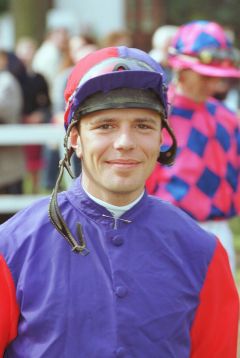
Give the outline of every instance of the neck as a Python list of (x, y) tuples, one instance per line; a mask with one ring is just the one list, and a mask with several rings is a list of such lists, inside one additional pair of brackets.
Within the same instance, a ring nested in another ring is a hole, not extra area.
[(118, 206), (110, 204), (106, 202), (95, 197), (89, 193), (83, 188), (86, 193), (90, 198), (91, 199), (98, 204), (106, 208), (108, 211), (112, 213), (112, 214), (115, 218), (119, 218), (121, 216), (127, 211), (129, 210), (134, 206), (140, 201), (144, 194), (144, 192), (142, 192), (140, 196), (135, 200), (127, 205), (122, 206)]
[(117, 206), (119, 207), (124, 206), (130, 204), (136, 200), (141, 196), (144, 191), (144, 186), (133, 192), (120, 192), (122, 191), (117, 192), (112, 190), (105, 190), (103, 187), (102, 189), (98, 187), (98, 188), (94, 190), (88, 181), (88, 180), (84, 174), (83, 172), (82, 175), (81, 179), (83, 188), (85, 191), (87, 193), (94, 197), (98, 200), (100, 200), (111, 205)]

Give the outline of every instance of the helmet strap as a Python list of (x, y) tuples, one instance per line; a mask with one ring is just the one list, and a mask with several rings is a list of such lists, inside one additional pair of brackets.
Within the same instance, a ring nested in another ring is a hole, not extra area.
[(170, 136), (172, 141), (172, 146), (171, 144), (170, 148), (165, 151), (160, 151), (160, 153), (158, 159), (157, 159), (160, 164), (167, 165), (173, 165), (177, 150), (177, 141), (172, 129), (169, 125), (167, 121), (168, 120), (162, 119), (163, 121), (163, 128), (165, 128)]
[(63, 159), (59, 163), (59, 174), (54, 188), (50, 199), (49, 210), (49, 216), (52, 223), (62, 236), (65, 238), (72, 248), (72, 251), (79, 253), (85, 257), (89, 252), (88, 248), (87, 248), (85, 243), (81, 225), (78, 221), (76, 224), (76, 231), (77, 241), (74, 237), (62, 215), (59, 207), (58, 200), (58, 195), (59, 189), (64, 173), (65, 168), (72, 178), (75, 178), (71, 169), (71, 157), (74, 151), (72, 147), (68, 148), (68, 141), (71, 130), (76, 124), (79, 121), (73, 121), (69, 127), (65, 136), (64, 141), (65, 154)]

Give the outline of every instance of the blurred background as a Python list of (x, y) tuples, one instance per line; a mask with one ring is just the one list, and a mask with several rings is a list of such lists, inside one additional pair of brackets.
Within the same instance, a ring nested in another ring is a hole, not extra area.
[(194, 0), (189, 1), (184, 0), (103, 0), (100, 5), (98, 0), (79, 1), (77, 0), (42, 0), (38, 2), (30, 0), (0, 0), (0, 46), (13, 47), (17, 39), (23, 36), (29, 36), (33, 37), (40, 43), (43, 39), (47, 29), (61, 25), (66, 27), (74, 34), (87, 32), (99, 40), (110, 32), (122, 29), (126, 29), (131, 32), (134, 46), (139, 47), (147, 51), (151, 49), (151, 38), (154, 31), (160, 26), (164, 24), (171, 24), (180, 25), (188, 21), (195, 19), (204, 19), (219, 22), (226, 27), (234, 31), (239, 42), (240, 25), (239, 20), (240, 8), (240, 4), (239, 0), (204, 0), (200, 1)]

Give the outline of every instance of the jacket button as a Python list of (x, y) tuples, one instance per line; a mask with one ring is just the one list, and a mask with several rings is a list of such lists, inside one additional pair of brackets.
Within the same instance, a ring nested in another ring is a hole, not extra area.
[(117, 286), (115, 290), (117, 296), (121, 298), (125, 297), (126, 296), (128, 291), (126, 287), (122, 286)]
[(114, 236), (112, 239), (112, 241), (113, 245), (117, 246), (121, 246), (122, 245), (124, 241), (122, 237), (120, 236)]
[(125, 348), (121, 347), (118, 347), (116, 350), (116, 357), (120, 357), (118, 358), (124, 357), (124, 356), (126, 352)]

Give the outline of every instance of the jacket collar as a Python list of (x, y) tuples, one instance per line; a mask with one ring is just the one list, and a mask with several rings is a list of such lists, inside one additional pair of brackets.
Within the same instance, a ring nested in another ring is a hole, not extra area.
[(145, 210), (148, 204), (148, 196), (145, 190), (143, 197), (131, 209), (126, 212), (118, 219), (114, 219), (113, 215), (104, 207), (100, 205), (91, 199), (86, 193), (82, 187), (81, 182), (81, 177), (78, 177), (74, 182), (70, 189), (66, 193), (68, 200), (73, 207), (89, 218), (99, 223), (106, 225), (116, 225), (117, 220), (117, 228), (125, 224), (133, 222), (140, 213)]

